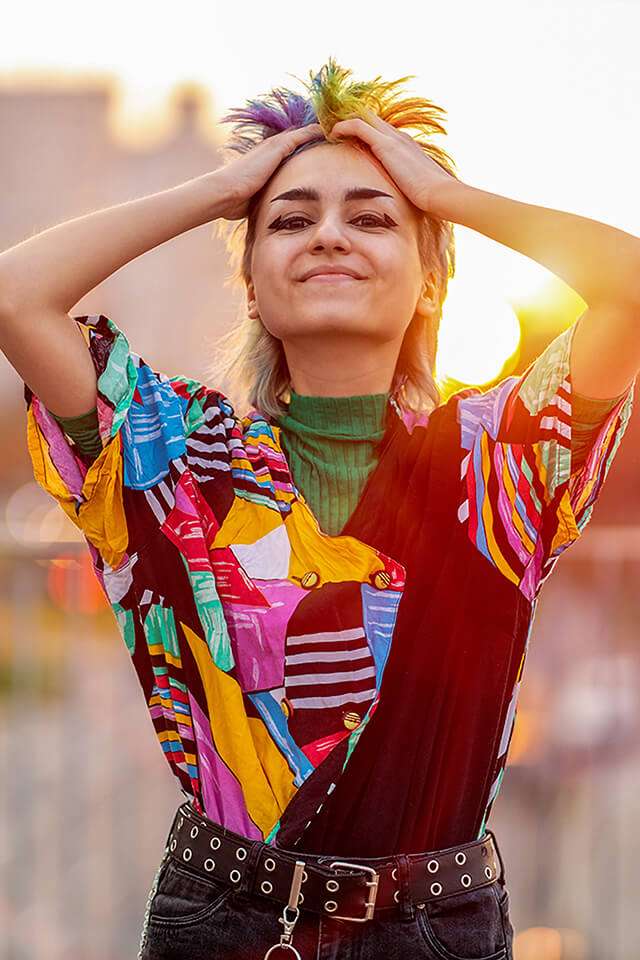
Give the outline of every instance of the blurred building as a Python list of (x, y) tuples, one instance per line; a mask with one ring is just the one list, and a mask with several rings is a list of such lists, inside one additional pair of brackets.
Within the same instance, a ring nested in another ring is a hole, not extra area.
[[(3, 149), (0, 153), (0, 176), (3, 187), (3, 206), (0, 224), (0, 251), (62, 221), (175, 186), (221, 166), (218, 131), (211, 129), (206, 91), (191, 84), (176, 91), (164, 139), (131, 143), (116, 139), (112, 126), (118, 87), (106, 82), (88, 86), (41, 89), (0, 87), (0, 127), (3, 132)], [(205, 379), (209, 344), (235, 320), (238, 302), (224, 281), (230, 272), (223, 243), (214, 234), (213, 224), (205, 224), (166, 242), (126, 265), (84, 297), (71, 311), (76, 314), (102, 313), (111, 317), (126, 334), (134, 350), (156, 369)], [(0, 492), (9, 492), (29, 471), (24, 440), (24, 403), (20, 378), (0, 352), (0, 434), (13, 457), (0, 460)]]

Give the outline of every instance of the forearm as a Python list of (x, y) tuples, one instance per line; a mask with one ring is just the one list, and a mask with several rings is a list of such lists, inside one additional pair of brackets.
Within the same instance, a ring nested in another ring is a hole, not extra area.
[(452, 179), (438, 186), (429, 209), (435, 216), (466, 226), (534, 260), (558, 276), (580, 295), (587, 304), (624, 302), (640, 304), (640, 238), (598, 221), (561, 211), (520, 202), (484, 191)]
[(61, 223), (45, 230), (0, 253), (0, 300), (6, 309), (23, 311), (44, 306), (67, 312), (92, 289), (128, 262), (168, 240), (218, 217), (224, 200), (214, 171), (160, 192), (99, 210)]

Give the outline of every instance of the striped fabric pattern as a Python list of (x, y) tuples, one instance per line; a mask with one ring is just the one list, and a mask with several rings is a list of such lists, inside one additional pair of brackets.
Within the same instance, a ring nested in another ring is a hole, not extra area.
[(458, 519), (479, 551), (532, 601), (563, 551), (583, 533), (624, 432), (632, 409), (634, 383), (605, 416), (585, 463), (574, 472), (571, 463), (571, 411), (572, 387), (569, 361), (574, 325), (558, 335), (520, 377), (508, 377), (484, 393), (474, 388), (461, 393), (458, 408), (461, 435), (460, 496)]
[(375, 664), (362, 626), (354, 629), (312, 633), (287, 637), (285, 660), (285, 687), (289, 701), (293, 708), (300, 707), (321, 709), (325, 706), (340, 706), (372, 700), (375, 695)]

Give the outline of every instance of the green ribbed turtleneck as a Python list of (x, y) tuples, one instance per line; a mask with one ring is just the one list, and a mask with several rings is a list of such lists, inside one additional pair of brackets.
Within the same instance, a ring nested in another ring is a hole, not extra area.
[(301, 395), (290, 389), (291, 397), (287, 412), (277, 420), (281, 430), (281, 439), (294, 481), (309, 504), (323, 531), (331, 535), (338, 535), (355, 509), (366, 480), (377, 461), (375, 446), (383, 438), (389, 393), (357, 395), (338, 397)]

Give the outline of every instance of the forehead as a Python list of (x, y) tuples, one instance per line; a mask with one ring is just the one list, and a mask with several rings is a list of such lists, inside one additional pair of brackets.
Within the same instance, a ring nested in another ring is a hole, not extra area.
[[(280, 210), (286, 206), (286, 201), (270, 202), (281, 193), (294, 187), (311, 187), (320, 194), (320, 201), (340, 202), (347, 189), (354, 187), (371, 187), (391, 195), (397, 209), (409, 214), (412, 206), (404, 194), (400, 191), (382, 165), (372, 153), (366, 154), (346, 144), (325, 143), (313, 145), (285, 161), (273, 176), (265, 191), (262, 206), (269, 212), (276, 209)], [(391, 201), (385, 198), (371, 200), (382, 208), (391, 206)]]

